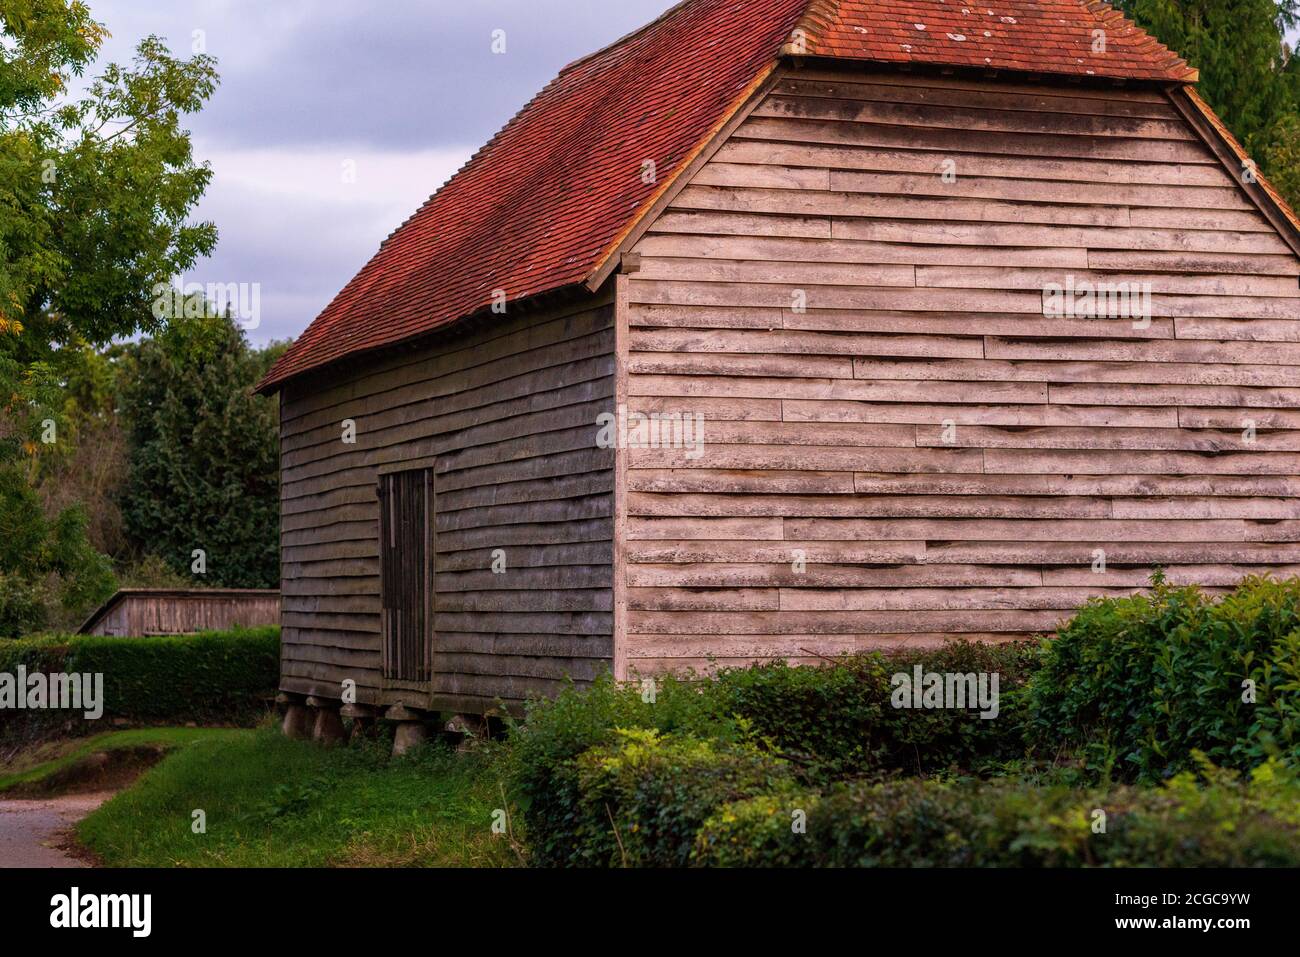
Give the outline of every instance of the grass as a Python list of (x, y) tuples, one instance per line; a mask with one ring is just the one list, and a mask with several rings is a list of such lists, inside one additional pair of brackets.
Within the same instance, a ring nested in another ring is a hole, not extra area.
[[(494, 811), (509, 807), (502, 795), (502, 781), (491, 745), (476, 753), (459, 754), (439, 745), (427, 745), (402, 758), (390, 759), (386, 741), (332, 749), (285, 738), (270, 725), (197, 741), (171, 755), (80, 823), (78, 837), (108, 865), (133, 867), (508, 866), (522, 863), (512, 836), (492, 833)], [(192, 832), (193, 811), (204, 811), (207, 833)]]
[(15, 759), (10, 772), (0, 776), (0, 793), (21, 785), (33, 785), (68, 767), (84, 756), (97, 752), (144, 746), (160, 746), (166, 748), (179, 748), (198, 741), (226, 736), (237, 733), (229, 729), (190, 728), (186, 727), (170, 728), (163, 727), (106, 732), (86, 738), (64, 739), (47, 743)]

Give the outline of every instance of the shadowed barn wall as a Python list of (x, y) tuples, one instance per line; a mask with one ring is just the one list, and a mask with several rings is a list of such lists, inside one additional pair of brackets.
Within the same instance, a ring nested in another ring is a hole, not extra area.
[[(582, 683), (608, 667), (612, 654), (612, 451), (595, 447), (595, 419), (613, 403), (613, 308), (606, 294), (577, 305), (501, 317), (429, 344), (286, 384), (282, 404), (282, 520), (283, 633), (282, 690), (338, 698), (345, 677), (358, 682), (358, 700), (480, 712), (496, 702), (557, 691), (566, 675)], [(382, 471), (430, 466), (435, 470), (433, 695), (386, 687), (381, 671), (377, 480)], [(342, 443), (342, 423), (354, 421), (356, 444)], [(506, 572), (491, 572), (494, 549), (504, 551)]]

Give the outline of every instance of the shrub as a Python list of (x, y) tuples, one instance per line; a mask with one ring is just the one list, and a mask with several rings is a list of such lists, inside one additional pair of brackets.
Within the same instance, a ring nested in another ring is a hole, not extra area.
[[(1300, 789), (1293, 775), (1271, 763), (1258, 768), (1249, 786), (1224, 773), (1211, 771), (1204, 786), (1188, 771), (1155, 790), (1122, 786), (1109, 791), (1038, 787), (1014, 781), (950, 783), (912, 779), (873, 785), (860, 782), (842, 786), (820, 799), (813, 795), (761, 796), (719, 808), (698, 832), (691, 862), (697, 866), (910, 867), (1045, 867), (1144, 866), (1193, 867), (1296, 866), (1300, 861)], [(797, 801), (807, 808), (807, 833), (794, 833), (789, 822)], [(1094, 830), (1099, 811), (1105, 814), (1103, 831)]]
[(607, 674), (585, 689), (570, 687), (553, 699), (529, 702), (525, 722), (512, 727), (508, 774), (528, 827), (531, 853), (535, 864), (552, 865), (574, 862), (585, 857), (574, 842), (584, 810), (577, 758), (589, 749), (610, 745), (618, 739), (618, 729), (654, 729), (665, 733), (694, 728), (702, 736), (734, 741), (737, 731), (730, 723), (713, 721), (706, 712), (706, 696), (685, 680), (669, 677), (658, 684), (653, 704), (645, 700), (637, 688), (620, 686)]
[(723, 806), (707, 819), (697, 833), (691, 859), (693, 866), (736, 867), (789, 867), (812, 866), (811, 846), (806, 839), (807, 816), (822, 800), (818, 793), (790, 790), (783, 793), (762, 795)]
[[(1022, 717), (1018, 691), (1036, 665), (1036, 650), (1027, 643), (992, 645), (952, 641), (938, 649), (846, 657), (827, 668), (792, 667), (783, 662), (721, 672), (708, 692), (718, 713), (742, 717), (753, 736), (794, 760), (801, 760), (810, 779), (826, 781), (849, 775), (876, 775), (895, 772), (922, 773), (958, 766), (969, 770), (1024, 756)], [(892, 676), (917, 666), (938, 673), (998, 673), (1001, 710), (996, 719), (983, 719), (976, 710), (892, 708)]]
[(690, 737), (663, 737), (653, 730), (621, 731), (614, 744), (585, 752), (578, 760), (580, 800), (569, 864), (667, 867), (688, 865), (697, 830), (713, 812), (725, 804), (790, 784), (790, 774), (784, 763), (747, 746), (729, 746)]
[[(1040, 752), (1053, 753), (1063, 748), (1080, 749), (1091, 768), (1128, 780), (1153, 782), (1193, 767), (1193, 751), (1202, 751), (1214, 764), (1246, 771), (1273, 754), (1300, 766), (1300, 579), (1247, 578), (1235, 591), (1216, 601), (1194, 587), (1171, 588), (1157, 573), (1151, 594), (1092, 600), (1044, 646), (1044, 663), (1026, 688), (1030, 738)], [(1243, 700), (1245, 682), (1254, 682), (1255, 703)]]
[[(568, 689), (553, 700), (530, 703), (526, 721), (513, 729), (511, 778), (529, 830), (534, 860), (547, 865), (590, 859), (573, 835), (585, 832), (586, 799), (578, 758), (587, 750), (615, 745), (621, 730), (640, 729), (715, 741), (721, 746), (745, 746), (780, 758), (790, 765), (789, 773), (808, 783), (823, 783), (848, 775), (876, 776), (959, 767), (978, 768), (1024, 755), (1017, 691), (1036, 662), (1034, 648), (1026, 644), (997, 646), (955, 643), (936, 649), (895, 656), (876, 654), (846, 657), (827, 667), (792, 667), (782, 662), (720, 672), (709, 680), (669, 677), (657, 681), (652, 702), (635, 686), (620, 686), (607, 676), (584, 690)], [(967, 672), (994, 671), (1000, 673), (1001, 711), (997, 720), (983, 720), (973, 711), (895, 709), (890, 706), (891, 676), (916, 664), (928, 670)], [(596, 856), (603, 858), (610, 852), (603, 844)]]
[[(268, 701), (278, 684), (279, 658), (279, 630), (274, 626), (181, 636), (134, 638), (87, 636), (47, 636), (0, 642), (0, 672), (15, 673), (20, 664), (29, 672), (103, 673), (103, 720), (118, 717), (144, 722), (251, 723), (266, 711)], [(87, 732), (99, 729), (103, 721), (84, 721), (82, 713), (49, 709), (40, 711), (0, 711), (0, 728), (8, 735), (71, 723), (70, 730)]]

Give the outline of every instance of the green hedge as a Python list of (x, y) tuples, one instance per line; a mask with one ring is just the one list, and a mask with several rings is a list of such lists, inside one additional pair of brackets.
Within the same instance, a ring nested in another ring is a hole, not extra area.
[[(720, 864), (890, 866), (1246, 865), (1296, 862), (1296, 783), (1261, 781), (1252, 790), (1205, 769), (1300, 772), (1300, 581), (1252, 578), (1219, 600), (1194, 588), (1169, 588), (1157, 572), (1150, 595), (1090, 601), (1054, 638), (1037, 646), (951, 643), (938, 650), (845, 657), (819, 669), (773, 664), (721, 671), (710, 679), (664, 678), (646, 690), (605, 680), (533, 706), (512, 739), (512, 776), (537, 864), (645, 865)], [(982, 719), (975, 708), (894, 708), (891, 677), (918, 665), (927, 672), (999, 674), (1000, 710), (996, 720)], [(1104, 835), (1091, 832), (1091, 814), (1105, 809), (1109, 822)], [(1152, 791), (1123, 786), (1171, 781), (1172, 786)], [(1187, 773), (1199, 770), (1210, 779), (1199, 791)], [(1287, 808), (1270, 802), (1279, 793), (1294, 803)]]
[[(848, 776), (935, 772), (955, 767), (972, 770), (1024, 757), (1022, 689), (1038, 662), (1037, 649), (1027, 642), (996, 645), (954, 641), (936, 649), (845, 657), (828, 667), (793, 667), (781, 663), (724, 671), (706, 690), (715, 714), (739, 717), (750, 736), (802, 765), (810, 779), (825, 781)], [(999, 677), (1000, 711), (995, 719), (981, 718), (976, 710), (894, 708), (891, 703), (893, 674), (910, 673), (915, 664), (932, 673), (996, 673)]]
[[(656, 681), (652, 701), (640, 686), (621, 686), (606, 677), (585, 690), (569, 689), (554, 699), (530, 704), (526, 721), (512, 733), (512, 779), (527, 823), (535, 862), (545, 865), (604, 862), (610, 853), (608, 845), (588, 847), (591, 819), (580, 757), (592, 749), (614, 747), (625, 730), (650, 730), (662, 734), (710, 741), (730, 755), (742, 749), (779, 758), (787, 770), (781, 773), (809, 784), (822, 784), (848, 776), (881, 777), (901, 771), (976, 770), (1023, 757), (1023, 714), (1019, 693), (1037, 661), (1034, 646), (1021, 644), (995, 646), (955, 642), (940, 648), (894, 656), (875, 654), (846, 657), (825, 668), (791, 667), (782, 662), (722, 671), (708, 679), (666, 677)], [(998, 672), (1001, 710), (996, 720), (982, 719), (975, 710), (904, 710), (891, 707), (891, 677), (916, 665), (937, 672)]]
[(721, 805), (792, 784), (788, 766), (749, 747), (720, 745), (691, 737), (663, 738), (654, 730), (622, 731), (613, 745), (589, 750), (578, 758), (579, 804), (570, 863), (603, 866), (667, 867), (688, 865), (697, 830)]
[[(1123, 786), (1107, 791), (1034, 786), (1012, 780), (951, 783), (912, 779), (874, 785), (859, 783), (842, 786), (823, 797), (813, 793), (760, 796), (720, 807), (699, 829), (691, 859), (694, 866), (759, 867), (1300, 867), (1300, 788), (1292, 774), (1267, 764), (1258, 769), (1250, 785), (1213, 771), (1204, 784), (1187, 772), (1157, 789)], [(801, 831), (795, 827), (801, 814), (807, 823)]]
[(49, 709), (38, 711), (0, 711), (0, 728), (7, 732), (72, 723), (72, 730), (95, 731), (114, 717), (146, 722), (248, 723), (264, 713), (279, 681), (279, 630), (274, 626), (181, 636), (134, 638), (87, 636), (52, 636), (0, 641), (0, 672), (14, 673), (20, 664), (30, 672), (102, 673), (104, 714), (98, 721), (84, 721), (81, 713)]
[[(1300, 579), (1248, 578), (1233, 592), (1216, 601), (1193, 587), (1171, 588), (1157, 574), (1151, 594), (1091, 601), (1044, 646), (1043, 663), (1026, 690), (1030, 739), (1043, 756), (1067, 749), (1078, 752), (1094, 770), (1125, 780), (1154, 782), (1194, 766), (1193, 752), (1202, 752), (1216, 765), (1247, 771), (1272, 754), (1300, 767)], [(1243, 700), (1245, 681), (1254, 682), (1255, 703)]]

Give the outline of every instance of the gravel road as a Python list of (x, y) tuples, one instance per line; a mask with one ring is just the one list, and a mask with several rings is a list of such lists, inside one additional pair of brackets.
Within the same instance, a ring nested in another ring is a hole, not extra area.
[(0, 868), (69, 867), (86, 867), (86, 863), (65, 852), (60, 846), (67, 840), (67, 833), (74, 824), (112, 796), (113, 792), (104, 791), (33, 800), (18, 800), (0, 799)]

